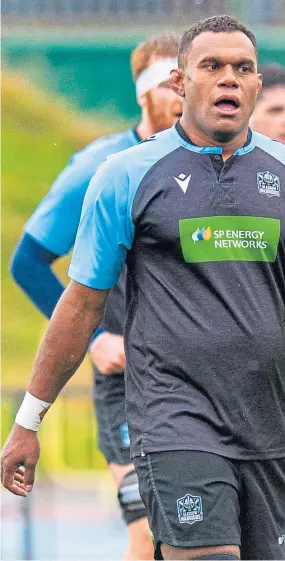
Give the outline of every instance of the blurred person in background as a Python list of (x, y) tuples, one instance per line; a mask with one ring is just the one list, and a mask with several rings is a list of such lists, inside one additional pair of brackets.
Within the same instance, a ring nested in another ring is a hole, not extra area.
[(269, 64), (267, 65), (260, 65), (259, 70), (263, 77), (263, 84), (261, 93), (258, 97), (256, 106), (250, 121), (250, 124), (253, 129), (274, 139), (285, 144), (285, 68), (275, 64)]
[[(142, 110), (140, 123), (127, 131), (97, 140), (72, 157), (68, 165), (53, 184), (50, 191), (37, 208), (24, 227), (24, 233), (17, 246), (11, 262), (11, 275), (36, 306), (49, 319), (64, 289), (52, 268), (55, 260), (69, 252), (74, 243), (79, 222), (84, 196), (91, 178), (108, 155), (124, 150), (157, 132), (172, 126), (180, 117), (182, 110), (181, 98), (174, 93), (169, 84), (170, 70), (177, 66), (177, 56), (180, 37), (172, 33), (164, 33), (150, 38), (138, 46), (132, 53), (131, 64), (136, 87), (137, 101)], [(109, 296), (103, 324), (95, 334), (89, 348), (94, 368), (95, 389), (94, 394), (99, 436), (99, 447), (107, 461), (118, 488), (118, 496), (124, 519), (128, 527), (129, 545), (124, 559), (153, 559), (153, 549), (145, 509), (139, 494), (137, 476), (130, 458), (130, 444), (125, 412), (125, 394), (124, 371), (126, 361), (123, 338), (125, 269)]]

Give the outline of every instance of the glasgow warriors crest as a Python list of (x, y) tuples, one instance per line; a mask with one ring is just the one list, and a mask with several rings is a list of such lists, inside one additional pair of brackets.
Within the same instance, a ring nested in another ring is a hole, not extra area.
[(263, 172), (257, 172), (257, 180), (259, 193), (267, 195), (269, 197), (275, 196), (280, 197), (280, 180), (278, 176), (268, 171)]
[(192, 524), (198, 521), (202, 521), (203, 519), (202, 501), (200, 496), (193, 496), (190, 494), (186, 494), (185, 496), (177, 500), (178, 517), (180, 523), (185, 523)]

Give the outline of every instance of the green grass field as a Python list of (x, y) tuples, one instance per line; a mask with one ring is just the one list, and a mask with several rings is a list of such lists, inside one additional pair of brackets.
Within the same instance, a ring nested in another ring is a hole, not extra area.
[[(44, 328), (45, 321), (11, 279), (8, 272), (9, 261), (24, 224), (36, 206), (49, 189), (52, 182), (67, 163), (73, 152), (80, 149), (90, 141), (106, 132), (100, 124), (88, 125), (80, 120), (60, 102), (47, 99), (44, 93), (37, 91), (20, 77), (8, 74), (3, 77), (2, 106), (3, 110), (2, 131), (2, 186), (2, 295), (3, 299), (2, 310), (3, 327), (2, 340), (2, 384), (19, 387), (26, 385), (27, 378), (38, 343), (40, 334)], [(67, 266), (67, 259), (59, 264), (59, 273), (66, 279), (64, 272)]]
[[(59, 100), (50, 99), (42, 92), (35, 89), (21, 77), (10, 73), (3, 76), (2, 93), (3, 118), (2, 123), (2, 282), (2, 385), (5, 390), (2, 412), (3, 426), (2, 439), (5, 437), (14, 417), (15, 403), (8, 397), (17, 389), (26, 387), (38, 344), (47, 323), (9, 276), (8, 264), (25, 222), (39, 202), (49, 189), (52, 182), (66, 164), (73, 152), (80, 149), (92, 140), (111, 131), (98, 122), (89, 124), (83, 121)], [(93, 414), (89, 398), (72, 399), (72, 411), (69, 401), (60, 400), (47, 417), (45, 424), (41, 429), (44, 448), (43, 460), (47, 469), (66, 469), (70, 465), (76, 468), (82, 468), (96, 464), (102, 467), (102, 458), (95, 453), (94, 439), (95, 425), (92, 418)], [(86, 385), (91, 385), (91, 369), (86, 361), (70, 383)], [(66, 272), (68, 259), (63, 259), (58, 264), (57, 271), (63, 280), (67, 281)], [(126, 123), (121, 123), (121, 130)]]

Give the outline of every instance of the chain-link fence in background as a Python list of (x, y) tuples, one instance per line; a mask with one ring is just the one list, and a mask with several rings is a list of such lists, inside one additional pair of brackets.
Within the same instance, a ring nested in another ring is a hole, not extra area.
[(281, 25), (285, 23), (285, 0), (156, 0), (35, 0), (2, 0), (2, 13), (4, 17), (19, 23), (24, 19), (41, 19), (46, 17), (58, 20), (80, 18), (95, 18), (102, 15), (107, 19), (113, 20), (120, 15), (128, 19), (143, 18), (147, 20), (152, 16), (159, 18), (169, 17), (173, 20), (185, 15), (193, 21), (220, 13), (231, 13), (250, 23), (258, 25), (268, 24)]

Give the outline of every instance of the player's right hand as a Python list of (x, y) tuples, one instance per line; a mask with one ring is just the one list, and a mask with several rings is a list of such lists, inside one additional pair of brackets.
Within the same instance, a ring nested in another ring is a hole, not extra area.
[(40, 447), (37, 432), (25, 428), (15, 423), (4, 445), (1, 456), (1, 479), (3, 486), (16, 495), (26, 497), (28, 493), (32, 490), (34, 482), (35, 472), (36, 465), (40, 455)]
[(104, 332), (96, 338), (90, 349), (90, 353), (93, 363), (99, 371), (101, 373), (106, 375), (123, 372), (126, 365), (126, 360), (124, 348), (124, 341), (122, 336), (109, 333), (110, 332)]

